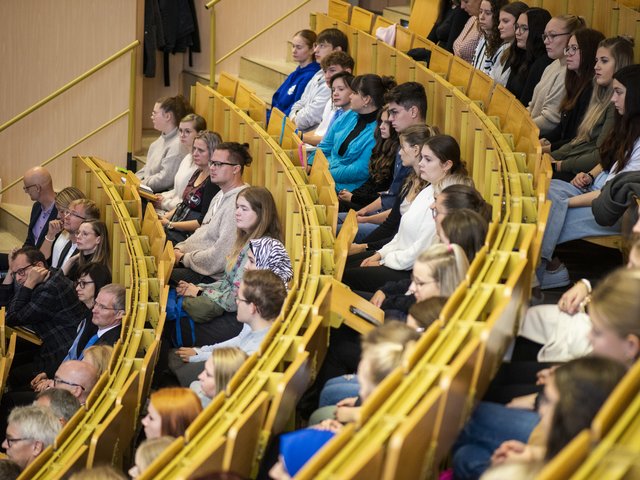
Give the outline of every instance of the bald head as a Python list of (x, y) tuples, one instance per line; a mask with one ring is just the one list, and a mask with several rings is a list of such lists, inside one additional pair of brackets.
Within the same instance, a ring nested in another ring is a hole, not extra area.
[(55, 193), (53, 189), (52, 177), (47, 169), (38, 166), (30, 169), (25, 172), (23, 182), (23, 189), (30, 197), (33, 201), (37, 201), (47, 207), (55, 201)]
[(70, 391), (83, 405), (88, 395), (97, 382), (98, 378), (97, 369), (92, 365), (84, 361), (70, 360), (61, 364), (55, 374), (55, 387)]

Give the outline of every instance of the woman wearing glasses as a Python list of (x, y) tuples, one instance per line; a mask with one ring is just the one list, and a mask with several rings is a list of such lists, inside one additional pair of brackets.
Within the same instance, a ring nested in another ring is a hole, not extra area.
[(564, 51), (567, 70), (565, 81), (565, 95), (560, 105), (560, 123), (541, 140), (543, 152), (548, 153), (571, 141), (576, 135), (578, 126), (585, 114), (593, 91), (594, 68), (596, 61), (596, 52), (599, 44), (605, 37), (601, 32), (587, 28), (583, 28), (576, 31), (570, 38), (567, 46)]
[(210, 131), (202, 131), (196, 137), (193, 143), (192, 154), (193, 161), (197, 168), (193, 173), (182, 193), (182, 200), (177, 206), (160, 217), (160, 221), (165, 227), (168, 241), (172, 241), (174, 245), (184, 240), (200, 226), (207, 212), (212, 199), (221, 188), (211, 182), (209, 171), (209, 163), (217, 146), (222, 140), (218, 134)]
[(109, 269), (110, 267), (110, 254), (107, 230), (105, 223), (99, 220), (90, 220), (82, 222), (76, 233), (76, 246), (79, 254), (73, 256), (62, 266), (62, 270), (67, 277), (74, 281), (78, 279), (78, 275), (79, 269), (91, 262), (98, 263)]
[(540, 80), (533, 90), (531, 101), (527, 107), (534, 121), (540, 130), (540, 135), (544, 137), (550, 133), (560, 122), (560, 107), (565, 95), (566, 57), (564, 53), (570, 38), (575, 31), (586, 26), (583, 18), (572, 15), (565, 15), (552, 18), (547, 24), (542, 37), (546, 50), (547, 56), (553, 61), (544, 71)]

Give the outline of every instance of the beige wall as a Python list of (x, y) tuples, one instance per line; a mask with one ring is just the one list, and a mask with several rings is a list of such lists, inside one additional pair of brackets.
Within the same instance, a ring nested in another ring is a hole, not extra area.
[[(0, 123), (3, 123), (133, 41), (142, 31), (142, 0), (29, 0), (11, 1), (3, 0), (0, 18), (0, 62), (2, 74), (2, 87), (0, 91)], [(26, 169), (41, 163), (51, 156), (123, 111), (128, 107), (130, 58), (125, 56), (33, 114), (0, 133), (0, 174), (4, 185), (21, 176)], [(124, 165), (127, 147), (127, 120), (122, 119), (101, 134), (75, 148), (50, 166), (56, 188), (67, 186), (71, 179), (71, 157), (76, 154), (100, 155), (109, 160)], [(18, 186), (3, 195), (3, 202), (27, 204), (28, 199)]]

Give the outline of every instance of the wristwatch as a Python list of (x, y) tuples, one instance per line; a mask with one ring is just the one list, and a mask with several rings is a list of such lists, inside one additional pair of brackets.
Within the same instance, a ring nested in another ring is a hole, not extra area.
[(173, 224), (170, 220), (168, 224), (167, 223), (167, 227), (169, 230), (173, 230), (174, 229)]

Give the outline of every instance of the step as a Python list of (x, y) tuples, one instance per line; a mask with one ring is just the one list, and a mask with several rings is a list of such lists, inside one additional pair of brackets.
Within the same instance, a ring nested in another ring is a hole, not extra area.
[(383, 12), (383, 16), (389, 20), (394, 21), (392, 22), (400, 24), (405, 20), (407, 25), (409, 20), (410, 14), (410, 5), (401, 5), (395, 6), (386, 7)]
[(9, 250), (14, 247), (22, 245), (27, 235), (27, 232), (32, 205), (20, 205), (16, 204), (2, 203), (0, 206), (0, 251), (5, 252), (6, 246), (10, 246)]
[(283, 61), (269, 60), (252, 57), (241, 57), (239, 77), (265, 86), (271, 88), (275, 91), (284, 81), (289, 74), (295, 70), (296, 64)]

